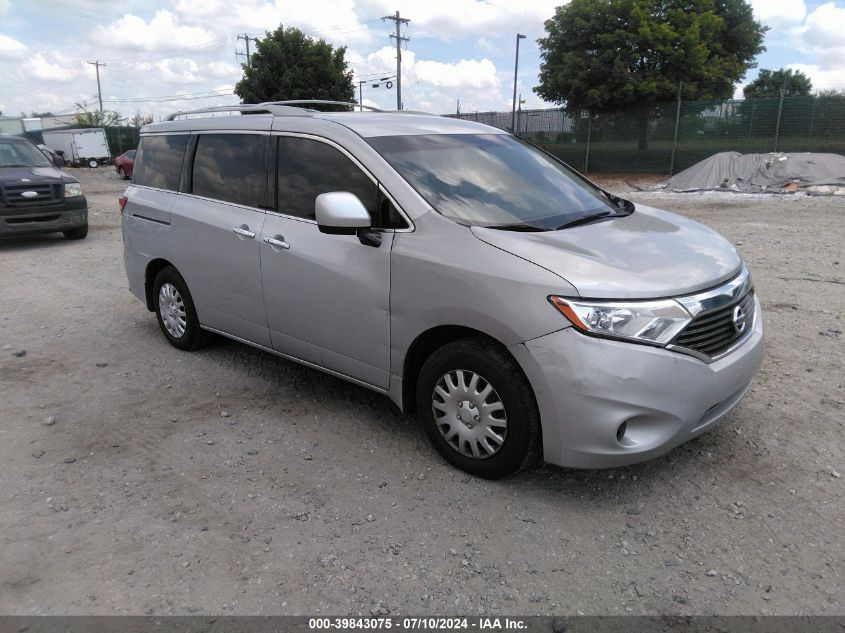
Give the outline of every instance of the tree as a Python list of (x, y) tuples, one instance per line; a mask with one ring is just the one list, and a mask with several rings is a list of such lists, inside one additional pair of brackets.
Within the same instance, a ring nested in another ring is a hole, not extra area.
[(355, 96), (351, 72), (345, 59), (346, 46), (335, 48), (321, 39), (315, 41), (296, 28), (285, 28), (281, 25), (272, 33), (267, 32), (266, 37), (256, 42), (256, 51), (251, 54), (250, 64), (243, 64), (244, 76), (236, 85), (234, 90), (244, 103), (304, 99), (316, 99), (352, 102)]
[(76, 106), (81, 112), (76, 113), (75, 117), (77, 125), (98, 127), (105, 126), (116, 126), (120, 125), (121, 118), (119, 113), (115, 111), (89, 111), (81, 104), (77, 103)]
[(130, 126), (141, 128), (144, 125), (152, 123), (154, 119), (153, 115), (141, 115), (140, 111), (136, 111), (136, 114), (129, 118), (128, 122)]
[(810, 96), (812, 92), (812, 84), (810, 78), (800, 71), (794, 71), (790, 69), (782, 69), (773, 71), (765, 69), (761, 69), (756, 79), (743, 88), (743, 92), (746, 99), (757, 98), (778, 98), (782, 88), (784, 97), (791, 97)]
[(767, 28), (754, 20), (751, 7), (746, 0), (573, 0), (568, 4), (557, 8), (553, 17), (545, 23), (547, 37), (537, 40), (541, 50), (540, 84), (533, 90), (542, 98), (571, 108), (609, 112), (636, 106), (639, 110), (640, 149), (647, 149), (648, 119), (656, 104), (673, 101), (682, 82), (682, 96), (687, 99), (713, 99), (731, 97), (735, 85), (754, 64), (754, 57), (764, 49), (762, 42)]

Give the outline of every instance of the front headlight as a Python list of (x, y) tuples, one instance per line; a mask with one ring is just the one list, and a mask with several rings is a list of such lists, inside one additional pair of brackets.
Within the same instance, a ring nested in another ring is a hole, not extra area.
[(660, 345), (666, 345), (692, 320), (692, 316), (678, 303), (673, 300), (639, 301), (584, 301), (551, 296), (549, 300), (576, 328), (585, 333), (614, 338), (619, 338)]
[(80, 183), (65, 183), (65, 197), (73, 197), (82, 195), (82, 189)]

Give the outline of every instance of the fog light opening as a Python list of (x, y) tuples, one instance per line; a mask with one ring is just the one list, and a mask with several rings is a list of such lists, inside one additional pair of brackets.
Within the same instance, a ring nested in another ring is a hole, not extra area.
[(618, 427), (616, 434), (616, 438), (619, 443), (622, 443), (627, 429), (627, 420)]

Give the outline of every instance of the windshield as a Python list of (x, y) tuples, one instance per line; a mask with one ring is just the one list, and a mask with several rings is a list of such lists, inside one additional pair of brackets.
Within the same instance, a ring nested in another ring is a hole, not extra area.
[(510, 135), (499, 134), (413, 135), (374, 137), (367, 140), (421, 195), (438, 212), (463, 224), (526, 230), (553, 230), (589, 217), (617, 214), (620, 210), (605, 194), (565, 166), (538, 149)]
[(11, 167), (34, 166), (43, 167), (52, 165), (40, 151), (36, 147), (25, 141), (16, 141), (0, 140), (0, 167)]

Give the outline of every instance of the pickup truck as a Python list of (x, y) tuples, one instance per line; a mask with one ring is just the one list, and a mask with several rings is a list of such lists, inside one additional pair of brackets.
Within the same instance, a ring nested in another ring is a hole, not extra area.
[(0, 135), (0, 238), (27, 235), (60, 232), (68, 239), (84, 239), (88, 232), (87, 201), (77, 180), (56, 168), (35, 145), (23, 137)]

